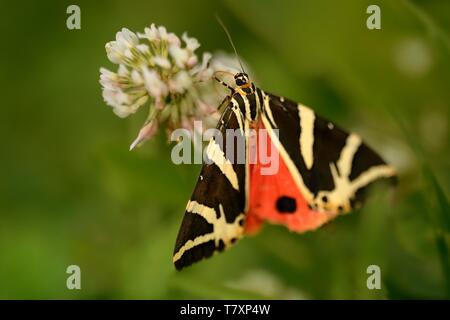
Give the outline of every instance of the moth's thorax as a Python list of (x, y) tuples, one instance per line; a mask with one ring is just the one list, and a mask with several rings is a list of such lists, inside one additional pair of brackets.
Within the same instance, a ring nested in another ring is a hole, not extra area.
[(254, 94), (256, 90), (255, 85), (252, 83), (246, 83), (246, 84), (238, 86), (235, 89), (235, 91), (244, 96)]
[(236, 104), (238, 105), (241, 112), (245, 119), (250, 122), (250, 125), (255, 124), (259, 120), (260, 108), (259, 97), (257, 94), (257, 90), (253, 83), (249, 83), (248, 85), (243, 85), (236, 88), (234, 93), (232, 97)]

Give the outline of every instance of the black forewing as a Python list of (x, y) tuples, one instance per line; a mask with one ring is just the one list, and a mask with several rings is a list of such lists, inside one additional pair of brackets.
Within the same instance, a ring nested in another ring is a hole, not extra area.
[[(197, 261), (210, 256), (217, 251), (221, 251), (235, 242), (243, 235), (244, 213), (246, 202), (246, 159), (237, 163), (238, 152), (245, 152), (245, 141), (244, 136), (245, 130), (243, 126), (244, 118), (239, 108), (233, 109), (233, 105), (230, 101), (224, 112), (217, 127), (224, 139), (223, 144), (215, 137), (208, 147), (213, 143), (216, 152), (223, 152), (225, 159), (231, 162), (224, 168), (215, 156), (209, 159), (210, 163), (203, 166), (184, 216), (176, 241), (174, 251), (174, 264), (177, 269), (181, 269)], [(231, 139), (235, 139), (234, 149), (229, 149)], [(241, 139), (241, 144), (237, 143), (236, 139)]]

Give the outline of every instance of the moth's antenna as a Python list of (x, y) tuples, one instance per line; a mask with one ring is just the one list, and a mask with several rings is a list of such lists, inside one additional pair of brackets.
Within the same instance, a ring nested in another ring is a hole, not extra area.
[(215, 16), (217, 20), (224, 30), (233, 49), (239, 62), (241, 68), (243, 73), (245, 73), (242, 63), (238, 54), (236, 48), (234, 44), (231, 36), (227, 28), (223, 22), (217, 14)]

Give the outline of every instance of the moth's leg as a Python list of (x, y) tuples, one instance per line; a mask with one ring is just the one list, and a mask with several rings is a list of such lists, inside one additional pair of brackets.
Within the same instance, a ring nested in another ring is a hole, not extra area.
[(223, 108), (227, 106), (231, 98), (230, 94), (229, 96), (228, 94), (222, 101), (219, 105), (218, 108), (219, 112), (222, 112), (223, 110)]
[(230, 112), (228, 117), (229, 118), (224, 121), (223, 120), (222, 118), (223, 123), (221, 125), (226, 127), (226, 128), (228, 127), (228, 123), (232, 115), (232, 113)]
[[(230, 112), (227, 119), (225, 119), (223, 118), (224, 112), (226, 110), (222, 110), (224, 111), (221, 111), (222, 115), (221, 119), (219, 120), (221, 123), (220, 129), (221, 129), (228, 126), (228, 121), (230, 120), (232, 113)], [(226, 96), (223, 100), (219, 106), (219, 110), (222, 108), (226, 108), (227, 105), (228, 107), (228, 103), (231, 99), (231, 96)]]

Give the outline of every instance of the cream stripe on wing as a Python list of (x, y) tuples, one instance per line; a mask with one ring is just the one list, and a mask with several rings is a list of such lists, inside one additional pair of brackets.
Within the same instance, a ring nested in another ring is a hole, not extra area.
[(237, 216), (233, 222), (229, 223), (226, 220), (225, 215), (222, 204), (219, 204), (219, 208), (220, 214), (218, 219), (215, 209), (204, 205), (192, 200), (188, 202), (186, 209), (187, 212), (200, 215), (209, 223), (213, 225), (213, 232), (216, 243), (220, 240), (224, 241), (225, 245), (229, 244), (232, 238), (236, 238), (242, 235), (243, 227), (239, 224), (240, 220), (244, 218), (244, 216), (242, 213)]
[(344, 147), (341, 152), (339, 159), (337, 162), (337, 168), (338, 166), (340, 176), (348, 177), (351, 172), (354, 156), (362, 142), (360, 137), (355, 134), (351, 134), (346, 138), (346, 143)]
[(265, 94), (265, 92), (261, 90), (261, 91), (263, 98), (263, 103), (265, 112), (267, 115), (269, 121), (275, 126), (276, 126), (270, 106), (269, 101), (270, 97), (269, 96)]
[(180, 259), (186, 251), (187, 251), (197, 246), (212, 240), (214, 240), (214, 233), (211, 233), (203, 235), (197, 237), (193, 240), (188, 240), (178, 251), (173, 257), (173, 261), (174, 263)]
[(243, 123), (242, 114), (239, 108), (239, 105), (237, 101), (233, 98), (232, 97), (231, 101), (233, 105), (232, 110), (234, 113), (237, 119), (240, 130), (242, 135), (244, 134), (244, 127)]
[(186, 207), (186, 211), (188, 212), (197, 214), (203, 217), (208, 223), (213, 224), (217, 218), (216, 217), (216, 213), (214, 208), (211, 208), (202, 204), (201, 204), (196, 201), (189, 201)]
[(300, 135), (299, 140), (300, 144), (300, 148), (303, 159), (308, 170), (312, 168), (314, 159), (313, 153), (314, 137), (314, 128), (315, 116), (314, 112), (310, 109), (304, 106), (299, 104), (298, 109), (300, 121)]
[(374, 166), (360, 174), (358, 177), (351, 182), (354, 192), (358, 191), (357, 190), (366, 186), (370, 183), (379, 178), (386, 177), (391, 177), (396, 174), (395, 170), (389, 165), (381, 165), (377, 166)]
[(261, 109), (261, 103), (258, 92), (258, 89), (255, 89), (254, 94), (255, 95), (256, 107), (257, 113), (258, 111), (258, 114)]
[(251, 113), (250, 104), (248, 99), (245, 94), (241, 94), (241, 96), (244, 102), (246, 117), (249, 120), (251, 120)]
[(249, 162), (250, 156), (250, 141), (249, 137), (250, 133), (250, 125), (249, 121), (245, 121), (244, 123), (245, 139), (245, 158), (246, 156), (245, 167), (245, 207), (244, 212), (247, 212), (249, 207), (250, 195), (250, 160)]
[(232, 244), (232, 239), (237, 239), (242, 237), (244, 228), (241, 226), (240, 221), (245, 218), (241, 212), (232, 223), (227, 223), (222, 205), (219, 203), (220, 217), (218, 218), (214, 209), (194, 201), (189, 201), (186, 208), (187, 214), (197, 214), (201, 216), (209, 223), (213, 225), (213, 232), (196, 237), (194, 240), (189, 240), (173, 255), (173, 262), (175, 262), (181, 258), (185, 252), (197, 246), (212, 240), (214, 241), (217, 247), (221, 239), (224, 242), (225, 248)]
[(216, 142), (214, 138), (212, 138), (207, 148), (206, 153), (208, 157), (220, 170), (226, 177), (229, 181), (235, 190), (239, 191), (238, 177), (230, 161), (226, 159), (224, 153), (220, 147)]
[(278, 138), (273, 131), (269, 120), (263, 115), (261, 118), (267, 131), (269, 134), (272, 142), (275, 146), (279, 152), (288, 168), (295, 182), (303, 196), (308, 203), (312, 203), (314, 197), (312, 192), (308, 188), (305, 184), (302, 178), (300, 173), (296, 167), (293, 161), (289, 156), (284, 148)]
[(354, 158), (356, 153), (362, 142), (359, 136), (355, 134), (350, 134), (347, 138), (345, 146), (341, 151), (340, 157), (336, 164), (334, 163), (330, 163), (330, 169), (333, 179), (334, 185), (334, 189), (330, 191), (320, 191), (318, 195), (319, 200), (326, 195), (328, 200), (327, 203), (318, 203), (323, 207), (319, 209), (331, 211), (339, 212), (339, 207), (345, 211), (351, 210), (351, 199), (354, 197), (358, 190), (366, 186), (378, 178), (394, 176), (396, 171), (391, 167), (387, 165), (380, 165), (371, 167), (364, 171), (355, 179), (350, 182), (350, 176)]

